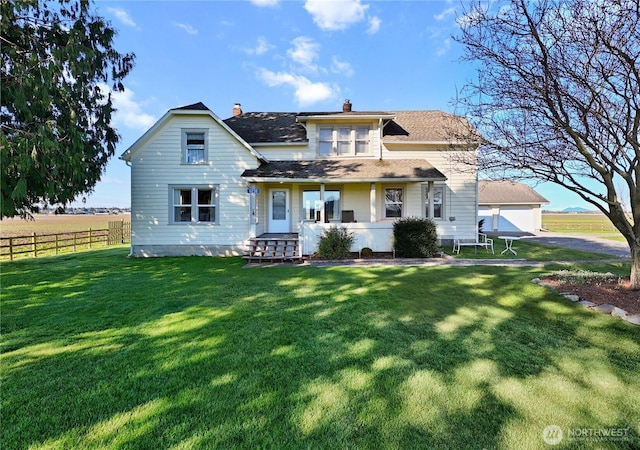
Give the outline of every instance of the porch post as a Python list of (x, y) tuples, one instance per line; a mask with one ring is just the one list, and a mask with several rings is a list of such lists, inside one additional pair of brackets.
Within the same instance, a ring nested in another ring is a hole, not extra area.
[(500, 216), (500, 207), (492, 207), (492, 218), (491, 229), (493, 232), (497, 232), (499, 228)]
[(434, 182), (429, 180), (427, 189), (428, 207), (428, 218), (431, 219), (434, 217), (434, 197), (433, 192)]
[(322, 205), (320, 209), (320, 223), (323, 224), (325, 223), (325, 184), (321, 182), (320, 187), (320, 201)]
[(370, 186), (370, 222), (372, 223), (376, 222), (376, 183), (371, 183)]
[(251, 238), (256, 237), (256, 225), (258, 221), (257, 210), (257, 201), (255, 189), (255, 184), (250, 184), (248, 189), (249, 197), (249, 219), (250, 227), (249, 234)]

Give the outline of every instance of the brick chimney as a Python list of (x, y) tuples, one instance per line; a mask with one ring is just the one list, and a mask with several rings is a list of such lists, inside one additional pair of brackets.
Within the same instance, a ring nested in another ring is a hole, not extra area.
[(349, 99), (347, 99), (344, 101), (343, 108), (343, 112), (351, 112), (352, 110), (352, 105)]
[(239, 103), (235, 103), (232, 112), (232, 116), (234, 117), (239, 115), (243, 113), (242, 109), (241, 108), (241, 104)]

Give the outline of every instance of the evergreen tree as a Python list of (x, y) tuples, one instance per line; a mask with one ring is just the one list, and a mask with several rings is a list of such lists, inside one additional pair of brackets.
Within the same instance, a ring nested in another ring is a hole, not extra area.
[(2, 168), (0, 217), (27, 216), (38, 203), (53, 204), (66, 204), (81, 194), (90, 192), (99, 180), (119, 138), (111, 123), (113, 108), (111, 93), (124, 91), (122, 81), (132, 68), (135, 55), (118, 53), (112, 46), (117, 31), (104, 19), (92, 12), (90, 2), (83, 0), (63, 0), (56, 2), (41, 0), (0, 0), (1, 23), (0, 34), (2, 52), (1, 79), (1, 110), (0, 161)]

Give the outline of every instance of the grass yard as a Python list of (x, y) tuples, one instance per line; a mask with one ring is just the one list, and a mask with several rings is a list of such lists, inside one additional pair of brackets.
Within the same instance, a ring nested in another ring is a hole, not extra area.
[[(125, 246), (49, 258), (26, 259), (2, 264), (1, 440), (3, 449), (38, 448), (226, 448), (327, 448), (454, 448), (547, 448), (542, 431), (551, 424), (561, 427), (565, 437), (557, 448), (638, 448), (640, 444), (640, 329), (610, 316), (590, 312), (531, 282), (543, 269), (492, 267), (295, 267), (243, 268), (243, 259), (197, 258), (128, 259)], [(629, 265), (599, 264), (596, 268), (627, 274)], [(617, 436), (597, 439), (603, 432)]]
[(510, 252), (501, 253), (505, 248), (505, 244), (504, 240), (497, 237), (493, 237), (494, 245), (494, 254), (482, 247), (476, 248), (469, 246), (462, 246), (459, 253), (454, 253), (451, 247), (443, 248), (444, 252), (450, 256), (458, 258), (507, 260), (512, 259), (524, 259), (532, 261), (548, 262), (555, 261), (593, 261), (605, 259), (612, 259), (611, 255), (587, 252), (583, 251), (557, 247), (548, 245), (541, 245), (527, 240), (526, 238), (513, 241), (513, 249), (517, 252), (517, 256)]

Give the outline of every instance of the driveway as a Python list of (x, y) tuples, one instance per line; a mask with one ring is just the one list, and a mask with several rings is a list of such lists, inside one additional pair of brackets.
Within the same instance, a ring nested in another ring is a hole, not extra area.
[(626, 241), (616, 241), (583, 234), (576, 235), (550, 232), (539, 232), (532, 236), (524, 236), (520, 239), (526, 239), (537, 243), (572, 249), (605, 254), (615, 256), (619, 258), (630, 258), (630, 250)]

